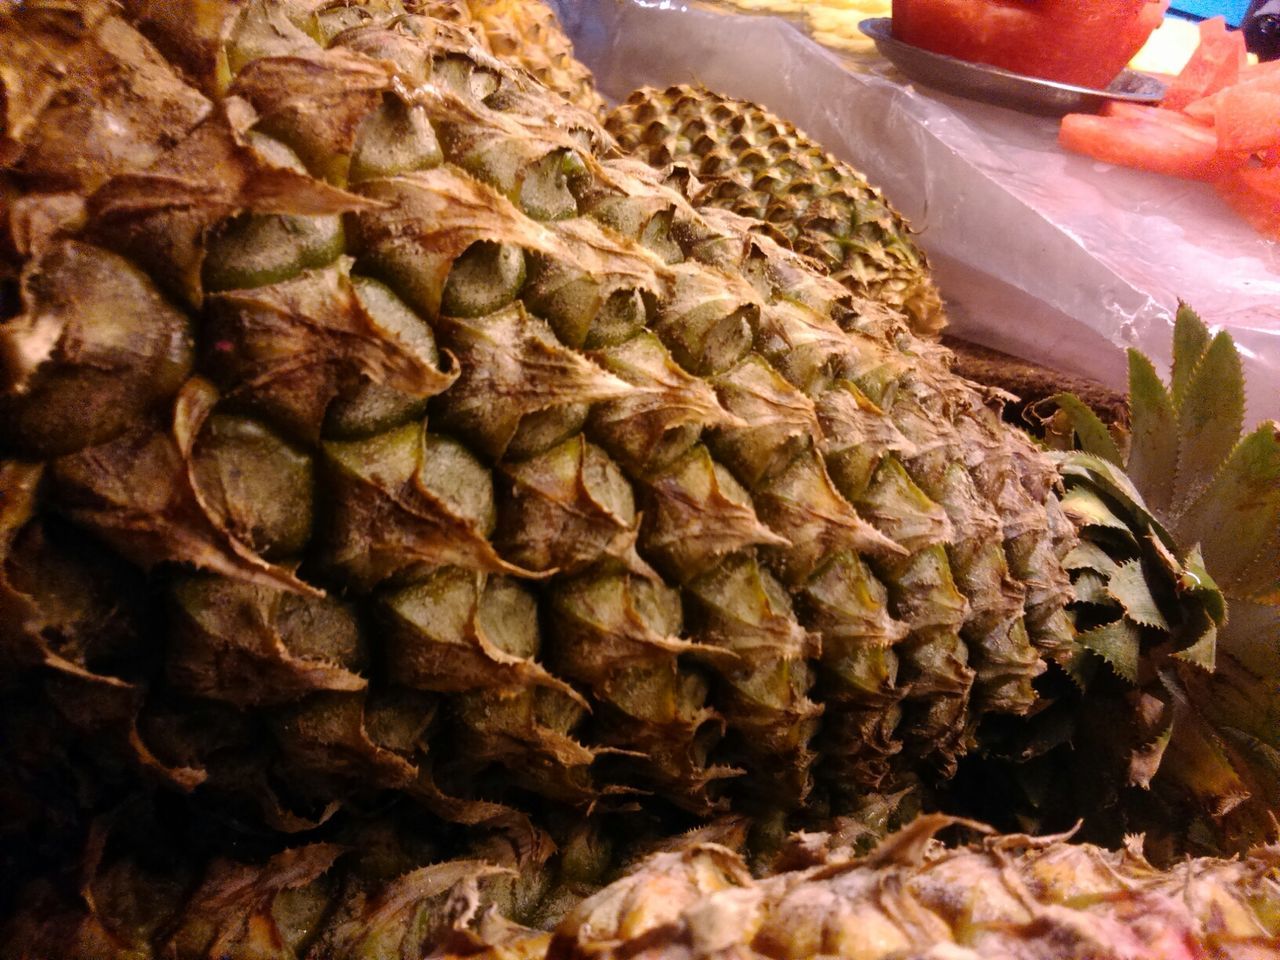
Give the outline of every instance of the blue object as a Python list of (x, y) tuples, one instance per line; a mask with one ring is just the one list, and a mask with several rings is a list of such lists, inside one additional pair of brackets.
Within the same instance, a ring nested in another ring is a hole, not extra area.
[(1249, 7), (1249, 0), (1174, 0), (1170, 8), (1172, 12), (1185, 14), (1198, 19), (1205, 19), (1220, 15), (1224, 16), (1230, 26), (1239, 26)]

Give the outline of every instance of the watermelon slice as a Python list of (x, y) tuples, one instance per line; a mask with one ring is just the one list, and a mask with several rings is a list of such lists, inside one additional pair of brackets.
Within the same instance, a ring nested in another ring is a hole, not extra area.
[(1220, 150), (1247, 153), (1265, 151), (1280, 146), (1280, 85), (1269, 90), (1266, 83), (1258, 82), (1237, 85), (1224, 90), (1215, 96), (1215, 121)]
[(1171, 110), (1181, 110), (1193, 102), (1213, 95), (1239, 80), (1241, 66), (1247, 64), (1247, 52), (1241, 32), (1227, 30), (1224, 17), (1216, 17), (1200, 23), (1200, 43), (1188, 63), (1167, 90), (1162, 106)]
[(1274, 80), (1280, 82), (1280, 60), (1246, 64), (1240, 71), (1240, 82), (1245, 83), (1266, 80)]
[(1220, 153), (1215, 131), (1177, 113), (1160, 108), (1112, 104), (1104, 116), (1074, 114), (1064, 117), (1059, 136), (1060, 142), (1065, 148), (1105, 162), (1187, 179), (1213, 181), (1238, 168), (1245, 162), (1243, 157)]
[(970, 61), (987, 63), (1018, 73), (1094, 88), (1105, 88), (1141, 48), (1162, 19), (1169, 0), (1024, 0), (893, 0), (893, 31), (896, 38), (915, 46)]
[(1182, 112), (1202, 122), (1209, 123), (1216, 123), (1219, 104), (1224, 97), (1240, 95), (1231, 92), (1247, 88), (1253, 91), (1269, 91), (1280, 95), (1280, 60), (1259, 65), (1250, 66), (1241, 70), (1239, 83), (1192, 102), (1185, 107)]
[(1222, 94), (1219, 93), (1193, 101), (1181, 109), (1184, 114), (1200, 123), (1211, 126), (1216, 123), (1218, 97)]
[(1217, 185), (1217, 190), (1232, 208), (1252, 225), (1256, 230), (1273, 239), (1280, 240), (1280, 167), (1257, 166), (1243, 168), (1222, 179)]

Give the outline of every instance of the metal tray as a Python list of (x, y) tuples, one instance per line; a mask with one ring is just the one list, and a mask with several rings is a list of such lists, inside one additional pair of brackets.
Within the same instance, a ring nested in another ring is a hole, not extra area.
[(890, 17), (866, 19), (859, 24), (861, 31), (872, 39), (881, 53), (912, 80), (943, 92), (1027, 112), (1055, 116), (1071, 113), (1090, 113), (1099, 111), (1108, 101), (1116, 100), (1142, 104), (1158, 103), (1164, 97), (1165, 85), (1152, 77), (1126, 69), (1104, 90), (1086, 88), (1013, 73), (990, 65), (965, 61), (919, 48), (893, 38)]

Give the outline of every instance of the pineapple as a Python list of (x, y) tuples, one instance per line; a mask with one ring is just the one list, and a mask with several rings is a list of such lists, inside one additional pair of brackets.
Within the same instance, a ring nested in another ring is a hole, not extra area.
[(684, 84), (661, 90), (642, 88), (609, 114), (605, 123), (622, 148), (658, 166), (686, 164), (701, 182), (693, 199), (697, 204), (721, 207), (764, 222), (764, 229), (779, 241), (816, 260), (855, 293), (904, 311), (915, 334), (934, 338), (946, 324), (941, 297), (929, 274), (927, 259), (912, 238), (909, 225), (859, 171), (835, 157), (788, 122), (757, 105)]
[[(814, 258), (856, 296), (871, 298), (904, 312), (911, 327), (920, 337), (936, 337), (946, 324), (943, 305), (923, 253), (912, 240), (910, 228), (858, 171), (836, 158), (784, 120), (751, 103), (732, 99), (702, 88), (678, 85), (664, 90), (640, 89), (606, 117), (606, 126), (624, 148), (656, 164), (686, 166), (697, 178), (686, 182), (695, 205), (725, 208), (761, 220), (761, 228), (787, 245)], [(1127, 415), (1126, 397), (1100, 384), (985, 348), (958, 337), (944, 334), (941, 341), (955, 354), (957, 373), (1008, 393), (1005, 419), (1020, 426), (1035, 425), (1037, 407), (1065, 389), (1078, 393), (1108, 422), (1123, 423)]]
[[(1037, 678), (1085, 659), (1068, 611), (1075, 530), (1058, 499), (1057, 466), (948, 370), (945, 351), (912, 336), (894, 310), (857, 298), (730, 212), (695, 209), (648, 166), (615, 158), (597, 121), (485, 52), (463, 18), (397, 0), (29, 2), (0, 11), (3, 97), (0, 360), (0, 634), (4, 865), (24, 906), (11, 952), (96, 957), (110, 950), (208, 956), (412, 954), (442, 928), (416, 905), (441, 896), (450, 923), (487, 897), (518, 918), (550, 923), (607, 868), (593, 835), (656, 835), (730, 808), (754, 815), (754, 848), (767, 850), (792, 822), (885, 807), (911, 782), (951, 772), (987, 722), (1038, 708)], [(39, 921), (63, 893), (52, 870), (78, 856), (83, 885), (65, 921)], [(473, 897), (455, 884), (479, 859), (510, 868)], [(353, 879), (328, 869), (348, 846), (372, 851)], [(187, 821), (183, 842), (147, 850), (175, 819)], [(407, 916), (393, 943), (362, 943)], [(235, 850), (246, 863), (200, 866)], [(174, 912), (192, 889), (203, 909)]]
[(970, 959), (988, 958), (1132, 957), (1153, 960), (1200, 957), (1269, 958), (1280, 956), (1280, 854), (1275, 847), (1255, 850), (1245, 861), (1187, 861), (1168, 873), (1155, 870), (1133, 847), (1117, 852), (1062, 842), (1062, 838), (994, 837), (967, 847), (945, 849), (929, 835), (953, 822), (939, 815), (920, 818), (861, 860), (829, 847), (829, 839), (809, 834), (800, 867), (754, 882), (740, 860), (723, 847), (704, 845), (655, 857), (632, 874), (583, 902), (554, 933), (550, 955), (558, 957), (799, 958), (834, 956), (873, 960), (914, 957)]
[(562, 29), (553, 10), (541, 0), (466, 0), (474, 23), (480, 29), (492, 53), (527, 70), (549, 88), (585, 110), (603, 117), (607, 107), (595, 87), (591, 73), (573, 54), (572, 44)]
[[(647, 796), (699, 817), (736, 803), (763, 814), (847, 808), (919, 771), (950, 771), (984, 714), (1027, 712), (1046, 663), (1074, 651), (1064, 557), (1075, 539), (1053, 496), (1054, 465), (999, 420), (931, 347), (729, 214), (695, 211), (645, 166), (602, 158), (608, 141), (593, 120), (482, 52), (465, 29), (390, 1), (206, 6), (198, 19), (140, 0), (125, 7), (31, 3), (4, 11), (5, 62), (34, 64), (6, 73), (7, 272), (20, 295), (5, 326), (3, 590), (13, 613), (2, 649), (31, 704), (5, 718), (12, 736), (90, 737), (105, 783), (158, 782), (272, 832), (307, 830), (385, 795), (406, 796), (448, 821), (493, 822), (546, 803), (620, 810)], [(163, 51), (186, 50), (180, 74)]]
[(913, 957), (998, 958), (1122, 957), (1149, 960), (1213, 957), (1264, 960), (1280, 956), (1280, 849), (1259, 848), (1239, 860), (1189, 860), (1166, 872), (1147, 864), (1135, 842), (1118, 851), (1065, 842), (1063, 837), (991, 836), (965, 846), (946, 848), (931, 836), (946, 827), (975, 824), (935, 815), (922, 817), (863, 857), (854, 856), (841, 833), (798, 835), (787, 849), (783, 870), (755, 880), (741, 858), (713, 836), (693, 837), (637, 863), (542, 930), (513, 922), (500, 909), (504, 866), (464, 858), (413, 869), (389, 880), (374, 879), (374, 856), (323, 842), (296, 847), (258, 863), (221, 859), (192, 874), (129, 861), (94, 864), (78, 897), (45, 884), (31, 891), (28, 908), (0, 943), (8, 957), (92, 956), (97, 960), (239, 957), (320, 960), (430, 956), (533, 960), (585, 957), (725, 958), (841, 956), (870, 960)]
[[(1103, 415), (1123, 442), (1128, 404), (1087, 382), (1087, 404), (1073, 398), (1067, 407), (1090, 451), (1108, 463), (1069, 458), (1061, 467), (1068, 490), (1063, 505), (1087, 542), (1067, 558), (1079, 602), (1073, 606), (1082, 645), (1094, 654), (1069, 668), (1072, 684), (1057, 676), (1040, 685), (1035, 721), (1008, 723), (997, 717), (979, 730), (984, 755), (1007, 758), (1008, 765), (975, 762), (941, 804), (971, 807), (1007, 828), (1067, 829), (1084, 814), (1091, 837), (1115, 845), (1127, 830), (1147, 830), (1152, 853), (1168, 859), (1184, 850), (1240, 852), (1275, 835), (1280, 786), (1277, 776), (1275, 637), (1280, 639), (1280, 613), (1275, 608), (1277, 528), (1275, 425), (1262, 426), (1233, 452), (1242, 424), (1243, 384), (1230, 340), (1219, 338), (1216, 357), (1194, 376), (1211, 339), (1199, 320), (1184, 309), (1178, 320), (1176, 376), (1182, 380), (1167, 390), (1156, 382), (1148, 360), (1134, 354), (1134, 479), (1141, 492), (1118, 470), (1129, 462), (1097, 414)], [(796, 247), (817, 253), (830, 270), (840, 271), (834, 252), (842, 228), (831, 218), (819, 219), (771, 198), (795, 191), (806, 197), (821, 193), (776, 139), (803, 136), (757, 107), (686, 86), (661, 91), (641, 90), (608, 118), (609, 129), (626, 145), (661, 163), (689, 164), (712, 185), (692, 194), (698, 203), (764, 216)], [(948, 338), (966, 375), (1020, 393), (1025, 403), (1006, 412), (1016, 418), (1049, 404), (1069, 379)], [(1216, 553), (1207, 567), (1198, 542), (1212, 530)], [(1241, 585), (1220, 591), (1211, 576), (1226, 572)], [(1122, 777), (1094, 776), (1100, 754)], [(1245, 627), (1227, 619), (1227, 601), (1245, 611)], [(1217, 505), (1205, 490), (1223, 493), (1240, 512)], [(866, 292), (847, 271), (835, 274), (855, 293)], [(991, 791), (992, 779), (1011, 781), (1008, 791)], [(773, 159), (759, 145), (774, 142)], [(822, 149), (804, 142), (813, 157)]]

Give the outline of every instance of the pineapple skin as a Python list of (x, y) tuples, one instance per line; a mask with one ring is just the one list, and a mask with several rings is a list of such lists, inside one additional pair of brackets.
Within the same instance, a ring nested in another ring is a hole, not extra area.
[[(777, 873), (756, 880), (735, 851), (705, 836), (688, 838), (638, 862), (605, 886), (561, 876), (542, 887), (551, 907), (570, 885), (580, 902), (536, 927), (511, 920), (513, 881), (502, 870), (515, 862), (491, 848), (481, 851), (493, 861), (457, 858), (382, 878), (369, 863), (377, 858), (328, 843), (299, 846), (257, 863), (222, 858), (195, 872), (164, 871), (129, 859), (91, 866), (79, 897), (48, 884), (30, 890), (27, 910), (0, 937), (6, 957), (93, 957), (97, 960), (252, 958), (260, 960), (359, 960), (429, 956), (533, 960), (586, 957), (727, 958), (839, 956), (867, 960), (937, 957), (1054, 960), (1066, 956), (1177, 960), (1206, 957), (1259, 960), (1280, 956), (1280, 851), (1270, 846), (1233, 860), (1193, 859), (1164, 872), (1146, 863), (1135, 844), (1115, 852), (1053, 837), (1002, 836), (946, 848), (931, 835), (957, 821), (925, 815), (860, 858), (848, 851), (840, 834), (802, 834), (793, 840)], [(526, 863), (522, 880), (538, 873)]]
[(0, 529), (5, 797), (17, 811), (4, 838), (37, 845), (141, 792), (179, 798), (278, 844), (376, 808), (389, 797), (463, 828), (524, 830), (546, 810), (676, 809), (697, 818), (731, 807), (767, 816), (838, 813), (914, 778), (949, 772), (984, 716), (1030, 710), (1035, 676), (1073, 651), (1064, 557), (1075, 537), (1053, 499), (1054, 467), (887, 310), (857, 299), (731, 213), (695, 210), (646, 166), (613, 158), (597, 122), (484, 52), (466, 27), (397, 3), (67, 4), (37, 1), (4, 10), (0, 28), (5, 96), (3, 278), (18, 295), (4, 323)]
[(549, 89), (560, 94), (576, 106), (603, 118), (608, 106), (596, 89), (591, 72), (574, 56), (572, 43), (562, 29), (553, 9), (541, 0), (466, 0), (471, 16), (484, 35), (490, 51), (499, 58), (517, 65), (528, 71)]
[(1189, 860), (1168, 871), (1156, 870), (1142, 858), (1136, 841), (1126, 850), (1112, 851), (1051, 838), (1004, 835), (965, 847), (946, 849), (930, 835), (955, 821), (936, 815), (921, 817), (861, 860), (824, 847), (830, 838), (809, 834), (799, 846), (797, 867), (754, 882), (732, 852), (710, 845), (659, 855), (628, 876), (583, 902), (555, 932), (549, 957), (799, 958), (833, 956), (870, 960), (897, 958), (1039, 958), (1124, 956), (1150, 960), (1193, 957), (1272, 958), (1280, 955), (1278, 860), (1275, 847), (1254, 850), (1245, 860)]
[(623, 149), (661, 168), (673, 163), (687, 166), (699, 180), (695, 204), (720, 207), (762, 221), (764, 231), (797, 251), (818, 260), (830, 274), (855, 293), (903, 311), (913, 332), (924, 338), (936, 338), (946, 323), (942, 299), (930, 276), (927, 258), (912, 238), (910, 225), (856, 169), (833, 156), (787, 121), (753, 103), (730, 98), (700, 87), (678, 84), (665, 89), (641, 88), (608, 114), (604, 123)]

